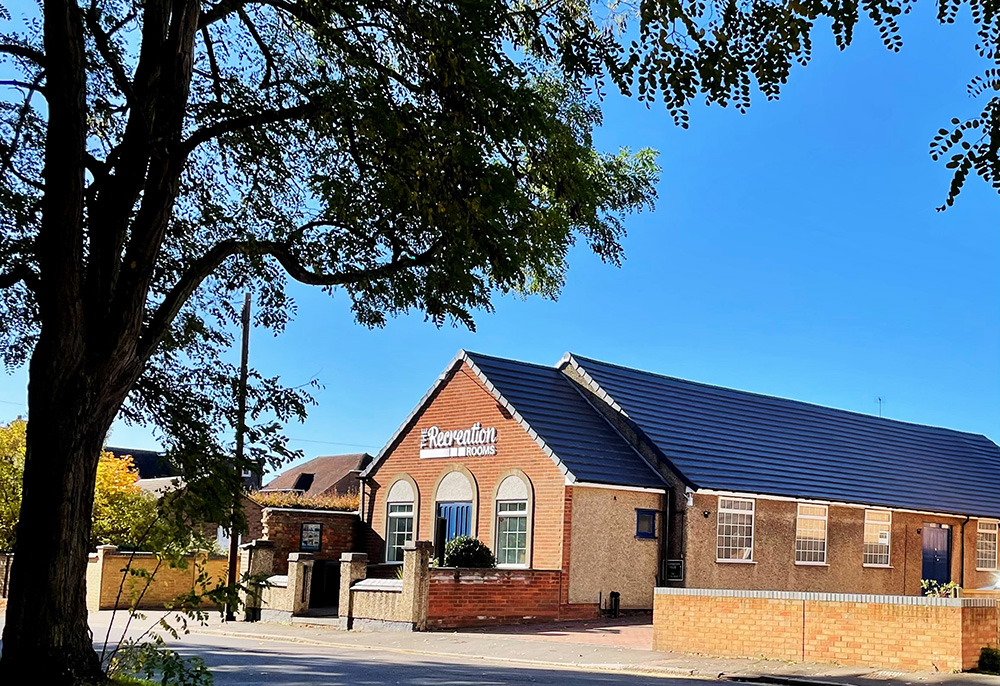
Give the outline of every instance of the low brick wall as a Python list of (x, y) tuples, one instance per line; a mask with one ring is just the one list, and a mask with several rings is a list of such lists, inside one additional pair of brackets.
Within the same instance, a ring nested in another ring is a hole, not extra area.
[(998, 616), (996, 600), (980, 598), (941, 598), (763, 591), (739, 591), (657, 588), (654, 598), (654, 650), (704, 653), (712, 656), (764, 658), (919, 670), (952, 671), (976, 668), (981, 647), (997, 644)]
[[(193, 590), (202, 571), (207, 572), (210, 580), (206, 587), (199, 587), (199, 593), (220, 583), (224, 583), (228, 573), (228, 563), (225, 557), (209, 557), (203, 554), (188, 557), (186, 568), (171, 567), (165, 562), (159, 565), (156, 557), (150, 553), (118, 553), (113, 546), (99, 546), (97, 554), (90, 555), (87, 573), (87, 603), (88, 611), (111, 609), (127, 609), (137, 600), (136, 609), (163, 609), (173, 604), (177, 597)], [(151, 581), (145, 577), (133, 575), (127, 572), (126, 568), (155, 572)], [(206, 601), (203, 606), (211, 606)]]
[(446, 569), (431, 569), (428, 605), (428, 628), (437, 629), (552, 621), (560, 619), (560, 570)]
[(301, 551), (301, 531), (303, 523), (315, 523), (321, 525), (321, 543), (319, 551), (310, 551), (315, 560), (339, 560), (342, 553), (353, 550), (358, 516), (355, 512), (268, 507), (263, 509), (261, 521), (263, 537), (274, 544), (274, 574), (284, 574), (288, 572), (287, 560), (290, 553)]

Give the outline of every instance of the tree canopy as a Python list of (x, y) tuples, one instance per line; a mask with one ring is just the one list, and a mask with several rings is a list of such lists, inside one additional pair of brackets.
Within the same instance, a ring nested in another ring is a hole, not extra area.
[[(11, 85), (23, 93), (3, 108), (5, 143), (0, 195), (3, 229), (0, 259), (7, 314), (0, 324), (5, 362), (12, 367), (27, 361), (45, 315), (37, 286), (45, 271), (37, 248), (45, 203), (69, 199), (44, 173), (45, 147), (61, 107), (85, 112), (79, 166), (79, 205), (64, 208), (80, 219), (77, 252), (80, 325), (105, 330), (109, 347), (122, 346), (134, 362), (125, 419), (157, 425), (168, 442), (186, 433), (199, 454), (207, 452), (219, 424), (232, 423), (232, 367), (220, 359), (238, 315), (232, 304), (244, 290), (256, 293), (256, 324), (280, 330), (296, 310), (284, 290), (288, 279), (346, 292), (360, 323), (379, 327), (392, 314), (418, 308), (437, 324), (451, 321), (473, 326), (472, 311), (489, 308), (494, 290), (556, 295), (563, 282), (567, 249), (580, 237), (603, 259), (619, 263), (624, 214), (652, 205), (658, 170), (653, 151), (602, 153), (593, 149), (591, 132), (600, 122), (600, 109), (587, 95), (586, 78), (598, 75), (604, 43), (584, 4), (557, 15), (499, 2), (389, 3), (161, 2), (100, 1), (64, 7), (71, 20), (60, 42), (81, 38), (77, 84), (54, 83), (40, 32), (8, 33), (5, 51), (21, 74)], [(256, 408), (272, 410), (280, 420), (303, 415), (308, 396), (255, 375)], [(269, 425), (251, 429), (251, 444), (282, 453)], [(579, 46), (554, 32), (558, 24), (579, 34)], [(124, 313), (142, 310), (138, 322)], [(531, 48), (528, 57), (511, 47)]]

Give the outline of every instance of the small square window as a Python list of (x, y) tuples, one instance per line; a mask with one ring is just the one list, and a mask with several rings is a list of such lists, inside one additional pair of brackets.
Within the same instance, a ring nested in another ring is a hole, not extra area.
[(636, 509), (636, 538), (652, 539), (656, 539), (656, 510), (644, 509)]

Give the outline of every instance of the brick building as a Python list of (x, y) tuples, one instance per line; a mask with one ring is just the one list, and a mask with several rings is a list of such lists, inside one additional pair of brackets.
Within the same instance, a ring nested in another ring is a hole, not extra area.
[[(1000, 513), (995, 484), (1000, 482), (1000, 448), (983, 436), (917, 425), (686, 381), (567, 355), (554, 368), (463, 352), (456, 357), (362, 475), (361, 509), (373, 561), (399, 562), (406, 539), (433, 540), (443, 523), (445, 539), (464, 533), (481, 539), (495, 552), (500, 568), (558, 571), (561, 617), (592, 614), (613, 590), (621, 594), (622, 608), (651, 608), (656, 586), (919, 595), (921, 578), (954, 581), (970, 589), (997, 583), (997, 518)], [(933, 464), (947, 470), (946, 478), (932, 478)]]

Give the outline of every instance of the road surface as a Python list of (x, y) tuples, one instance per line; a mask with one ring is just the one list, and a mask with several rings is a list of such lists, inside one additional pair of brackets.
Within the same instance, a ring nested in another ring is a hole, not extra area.
[(319, 646), (231, 637), (192, 634), (173, 647), (186, 655), (198, 655), (205, 659), (219, 686), (251, 686), (259, 684), (278, 686), (334, 685), (367, 686), (381, 685), (424, 686), (499, 686), (509, 684), (543, 684), (547, 686), (635, 686), (652, 683), (658, 686), (690, 686), (697, 683), (689, 679), (664, 678), (609, 672), (586, 672), (455, 657), (433, 657), (367, 649)]

